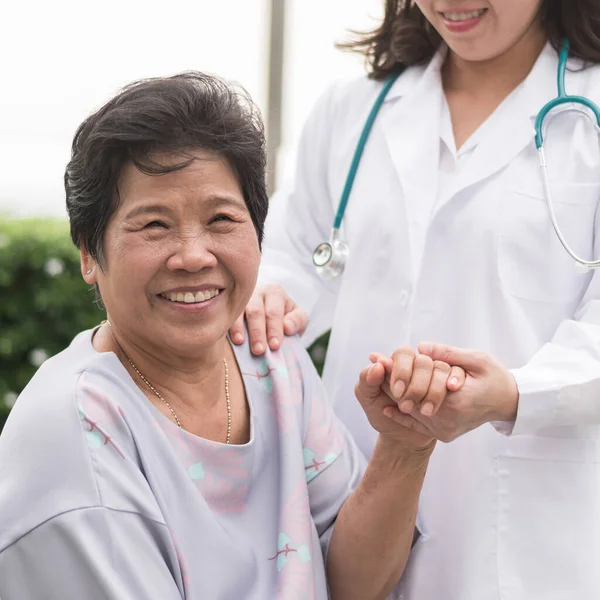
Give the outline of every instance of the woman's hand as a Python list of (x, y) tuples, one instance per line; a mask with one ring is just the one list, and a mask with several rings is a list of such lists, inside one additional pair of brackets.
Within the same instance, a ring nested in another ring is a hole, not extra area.
[(427, 417), (432, 417), (438, 412), (448, 393), (460, 390), (465, 383), (466, 373), (460, 366), (451, 366), (443, 360), (435, 360), (424, 354), (418, 354), (409, 347), (401, 347), (394, 352), (391, 358), (375, 352), (369, 356), (371, 362), (380, 362), (386, 369), (386, 376), (391, 399), (395, 401), (400, 411), (410, 415), (414, 410)]
[[(371, 355), (372, 364), (361, 372), (359, 380), (355, 388), (355, 393), (373, 428), (385, 438), (417, 448), (423, 448), (431, 445), (435, 437), (427, 428), (411, 427), (396, 421), (392, 416), (399, 412), (394, 396), (391, 391), (390, 386), (394, 387), (399, 381), (407, 380), (401, 399), (401, 403), (411, 401), (414, 407), (426, 402), (433, 402), (436, 411), (447, 395), (449, 380), (456, 378), (451, 385), (456, 389), (460, 389), (466, 379), (463, 369), (453, 369), (448, 365), (439, 361), (418, 360), (411, 348), (401, 348), (395, 352), (392, 359), (379, 355)], [(406, 374), (405, 369), (410, 362), (412, 370)]]
[(231, 339), (236, 344), (244, 344), (245, 338), (244, 316), (246, 319), (252, 352), (256, 355), (261, 355), (266, 351), (267, 341), (271, 350), (278, 350), (283, 340), (284, 334), (289, 336), (304, 333), (308, 323), (308, 315), (300, 309), (282, 287), (272, 284), (257, 286), (244, 312), (236, 321), (230, 330)]
[[(398, 424), (412, 429), (426, 436), (432, 436), (443, 442), (449, 442), (487, 422), (497, 421), (514, 423), (517, 413), (519, 394), (517, 385), (512, 374), (490, 355), (473, 350), (455, 348), (439, 344), (424, 343), (419, 346), (419, 351), (433, 360), (447, 361), (451, 364), (460, 366), (466, 370), (466, 379), (461, 388), (448, 395), (435, 416), (427, 417), (414, 408), (406, 414), (402, 402), (399, 409), (390, 409), (389, 416)], [(386, 375), (390, 381), (393, 375), (393, 366), (388, 358), (386, 364)], [(394, 398), (390, 391), (390, 400)]]

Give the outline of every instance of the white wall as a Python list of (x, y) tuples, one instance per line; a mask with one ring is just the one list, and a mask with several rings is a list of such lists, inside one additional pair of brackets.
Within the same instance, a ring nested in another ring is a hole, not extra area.
[[(0, 55), (2, 59), (0, 93), (0, 210), (31, 215), (65, 215), (62, 178), (69, 155), (71, 139), (78, 124), (126, 83), (144, 77), (170, 74), (187, 69), (205, 70), (235, 80), (245, 86), (263, 110), (266, 97), (266, 56), (268, 40), (268, 0), (146, 0), (104, 0), (100, 2), (85, 0), (21, 0), (3, 5), (3, 34), (0, 38)], [(278, 172), (286, 172), (304, 119), (316, 98), (334, 78), (354, 76), (362, 71), (361, 59), (337, 52), (332, 44), (343, 37), (346, 27), (365, 28), (373, 24), (368, 15), (380, 14), (381, 0), (288, 0), (286, 35), (284, 111), (284, 146)]]
[(345, 79), (360, 76), (364, 73), (364, 62), (362, 57), (352, 53), (339, 51), (335, 47), (335, 43), (350, 38), (349, 30), (364, 31), (373, 29), (382, 15), (383, 0), (288, 0), (288, 11), (286, 29), (286, 67), (284, 99), (283, 141), (278, 168), (279, 182), (289, 176), (293, 167), (295, 148), (305, 119), (317, 99), (331, 83), (338, 79)]

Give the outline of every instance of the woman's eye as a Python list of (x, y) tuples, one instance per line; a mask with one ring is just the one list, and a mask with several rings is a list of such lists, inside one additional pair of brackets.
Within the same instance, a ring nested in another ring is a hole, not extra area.
[(233, 219), (226, 215), (216, 215), (212, 220), (212, 222), (228, 221), (232, 221)]
[(149, 228), (166, 228), (166, 224), (161, 221), (153, 221), (146, 224), (144, 228), (148, 229)]

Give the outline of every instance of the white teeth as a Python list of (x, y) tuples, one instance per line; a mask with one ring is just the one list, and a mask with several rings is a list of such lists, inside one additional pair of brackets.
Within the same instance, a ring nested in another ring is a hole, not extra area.
[(189, 292), (184, 293), (180, 292), (176, 293), (174, 292), (163, 294), (163, 297), (173, 302), (192, 303), (199, 303), (204, 302), (218, 295), (220, 291), (219, 289), (211, 289), (213, 290), (199, 291), (195, 293)]
[(442, 13), (445, 19), (450, 21), (457, 22), (468, 20), (480, 17), (488, 10), (486, 9), (481, 9), (476, 11), (464, 12), (446, 13)]

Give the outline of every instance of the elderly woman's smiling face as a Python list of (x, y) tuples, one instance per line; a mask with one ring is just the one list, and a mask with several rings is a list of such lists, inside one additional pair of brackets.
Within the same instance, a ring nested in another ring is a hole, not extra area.
[[(161, 175), (146, 175), (130, 164), (124, 169), (119, 186), (120, 203), (110, 221), (104, 237), (104, 268), (89, 262), (109, 316), (130, 339), (153, 346), (165, 346), (177, 353), (194, 352), (220, 340), (244, 309), (256, 283), (260, 254), (257, 235), (237, 178), (225, 160), (204, 152), (193, 152), (196, 159), (184, 169)], [(167, 164), (171, 158), (164, 156), (160, 162)]]

